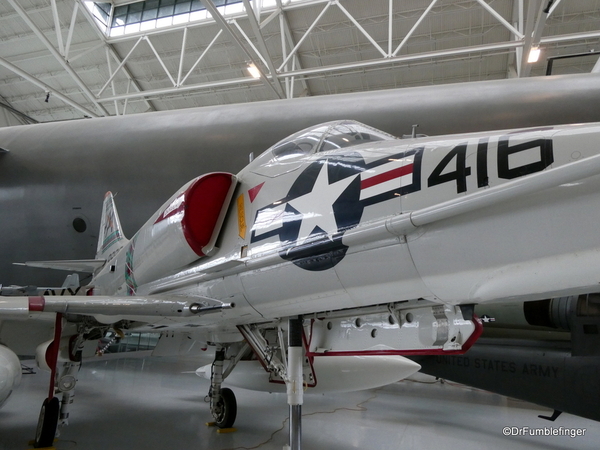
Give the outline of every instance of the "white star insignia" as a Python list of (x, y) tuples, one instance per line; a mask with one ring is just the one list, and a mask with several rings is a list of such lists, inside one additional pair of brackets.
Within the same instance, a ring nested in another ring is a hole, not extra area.
[(333, 205), (340, 196), (350, 184), (358, 175), (345, 178), (329, 185), (327, 165), (327, 161), (324, 161), (314, 185), (312, 191), (287, 203), (302, 215), (302, 220), (298, 240), (299, 246), (306, 241), (306, 240), (317, 227), (329, 234), (337, 231), (338, 229), (333, 209)]

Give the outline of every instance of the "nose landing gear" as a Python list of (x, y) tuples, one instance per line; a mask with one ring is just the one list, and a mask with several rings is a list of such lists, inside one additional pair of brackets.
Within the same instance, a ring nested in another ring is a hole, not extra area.
[(212, 366), (211, 383), (210, 393), (209, 391), (211, 413), (215, 421), (216, 426), (222, 429), (227, 429), (232, 427), (235, 421), (237, 413), (237, 404), (235, 396), (232, 390), (228, 388), (220, 388), (223, 381), (223, 367), (226, 350), (223, 348), (218, 348), (215, 355), (215, 359)]

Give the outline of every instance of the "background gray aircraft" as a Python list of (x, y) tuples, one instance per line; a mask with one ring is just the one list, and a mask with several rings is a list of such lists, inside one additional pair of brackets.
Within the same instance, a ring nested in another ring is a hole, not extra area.
[(95, 252), (102, 198), (108, 189), (118, 194), (117, 200), (125, 233), (131, 235), (162, 202), (187, 181), (201, 174), (214, 171), (238, 172), (247, 164), (250, 152), (256, 156), (287, 135), (314, 124), (337, 119), (354, 119), (399, 136), (411, 134), (412, 125), (419, 124), (418, 133), (433, 135), (567, 123), (600, 121), (600, 74), (505, 80), (423, 87), (209, 107), (135, 115), (22, 126), (0, 129), (0, 148), (8, 151), (0, 151), (0, 285), (60, 286), (66, 274), (17, 266), (12, 263), (35, 260), (89, 258)]

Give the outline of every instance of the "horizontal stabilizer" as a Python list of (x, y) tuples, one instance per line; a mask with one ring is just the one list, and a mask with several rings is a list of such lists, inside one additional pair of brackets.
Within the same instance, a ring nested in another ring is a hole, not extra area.
[(67, 314), (95, 316), (136, 317), (150, 316), (159, 317), (189, 317), (233, 308), (236, 304), (230, 303), (224, 303), (213, 299), (201, 297), (180, 299), (176, 297), (168, 298), (163, 297), (139, 296), (134, 297), (122, 296), (95, 296), (66, 295), (58, 296), (4, 297), (0, 299), (0, 318), (4, 317), (25, 318), (32, 312), (49, 312)]
[(92, 273), (104, 266), (107, 260), (101, 259), (90, 259), (86, 260), (66, 260), (44, 261), (30, 261), (23, 263), (13, 263), (16, 265), (20, 265), (30, 267), (64, 270), (74, 272), (79, 272)]

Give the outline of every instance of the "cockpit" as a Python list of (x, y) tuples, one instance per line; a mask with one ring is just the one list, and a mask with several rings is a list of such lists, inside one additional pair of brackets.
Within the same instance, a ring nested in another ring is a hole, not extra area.
[(305, 129), (294, 134), (279, 142), (269, 149), (272, 154), (272, 156), (280, 160), (293, 156), (304, 155), (338, 149), (363, 144), (376, 141), (397, 139), (395, 137), (376, 129), (355, 121), (349, 120), (343, 120), (324, 123), (316, 126)]
[(270, 148), (253, 161), (252, 166), (269, 165), (270, 160), (274, 163), (284, 163), (301, 156), (349, 147), (378, 141), (393, 140), (398, 138), (384, 132), (352, 120), (341, 120), (328, 122), (304, 129), (282, 140)]
[(258, 174), (270, 177), (275, 177), (296, 169), (302, 164), (303, 157), (316, 153), (320, 153), (363, 144), (374, 143), (380, 141), (388, 141), (398, 139), (393, 136), (377, 129), (353, 120), (338, 120), (331, 122), (327, 122), (304, 129), (280, 141), (252, 161), (245, 169)]

